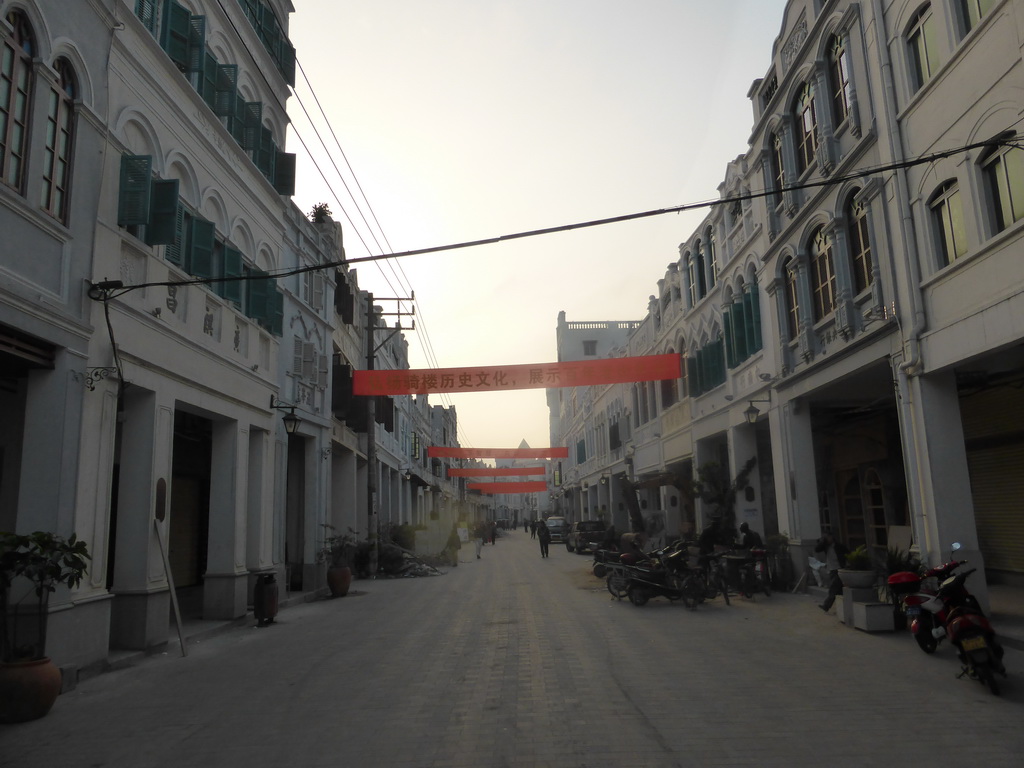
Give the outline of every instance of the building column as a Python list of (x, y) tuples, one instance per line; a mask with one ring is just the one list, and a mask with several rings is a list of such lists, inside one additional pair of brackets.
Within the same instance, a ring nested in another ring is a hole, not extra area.
[(247, 511), (245, 491), (247, 487), (246, 475), (249, 465), (249, 433), (234, 421), (213, 421), (208, 543), (207, 550), (207, 570), (204, 576), (203, 603), (203, 617), (209, 619), (234, 619), (246, 613), (248, 577), (245, 552)]
[[(168, 637), (170, 608), (169, 584), (153, 521), (157, 516), (165, 545), (168, 537), (171, 490), (174, 411), (172, 404), (159, 404), (155, 393), (134, 387), (125, 391), (121, 437), (113, 582), (111, 591), (115, 594), (111, 618), (111, 647), (143, 650), (165, 643)], [(153, 509), (162, 499), (163, 509)]]

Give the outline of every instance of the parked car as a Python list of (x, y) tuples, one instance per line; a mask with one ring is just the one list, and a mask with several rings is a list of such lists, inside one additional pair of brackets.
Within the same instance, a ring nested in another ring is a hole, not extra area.
[(565, 539), (566, 548), (570, 552), (582, 553), (596, 551), (605, 539), (606, 527), (602, 521), (580, 521), (572, 524)]
[(547, 517), (545, 521), (551, 536), (551, 542), (559, 543), (563, 541), (567, 528), (565, 518), (560, 516)]

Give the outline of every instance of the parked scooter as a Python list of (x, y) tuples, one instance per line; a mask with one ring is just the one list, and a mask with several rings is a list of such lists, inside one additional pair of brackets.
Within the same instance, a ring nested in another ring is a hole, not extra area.
[(678, 542), (652, 554), (651, 558), (645, 563), (627, 567), (625, 574), (627, 578), (626, 592), (631, 603), (638, 607), (645, 605), (651, 597), (665, 597), (671, 601), (680, 600), (692, 611), (703, 598), (703, 587), (687, 563), (688, 551)]
[[(962, 666), (961, 677), (965, 675), (986, 685), (995, 696), (999, 694), (999, 685), (995, 678), (996, 672), (1006, 678), (1006, 672), (1002, 660), (1004, 652), (996, 637), (995, 632), (976, 599), (965, 587), (966, 579), (977, 569), (971, 569), (951, 575), (954, 570), (967, 562), (952, 560), (925, 572), (925, 578), (933, 576), (941, 580), (937, 591), (910, 591), (901, 598), (911, 619), (911, 629), (920, 647), (927, 653), (932, 653), (943, 636), (947, 637), (956, 649)], [(920, 577), (909, 572), (890, 575), (889, 584), (898, 592), (912, 586), (916, 589), (920, 584)], [(952, 545), (953, 554), (962, 547), (958, 542)]]

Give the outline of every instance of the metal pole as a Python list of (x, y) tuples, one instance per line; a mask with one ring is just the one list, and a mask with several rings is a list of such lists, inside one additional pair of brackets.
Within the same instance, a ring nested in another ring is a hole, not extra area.
[[(375, 418), (376, 396), (370, 395), (367, 400), (367, 463), (368, 539), (370, 546), (370, 556), (369, 569), (371, 578), (375, 578), (378, 566), (377, 495), (376, 423)], [(366, 337), (367, 351), (367, 370), (375, 370), (375, 329), (376, 319), (374, 311), (374, 298), (372, 293), (367, 293)]]

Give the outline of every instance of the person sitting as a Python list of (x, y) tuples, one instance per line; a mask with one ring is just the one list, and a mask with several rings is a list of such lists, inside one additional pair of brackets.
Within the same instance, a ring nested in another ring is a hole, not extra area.
[(754, 548), (763, 548), (764, 545), (761, 537), (757, 532), (750, 529), (748, 523), (744, 522), (739, 527), (739, 537), (737, 543), (738, 548), (748, 550)]

